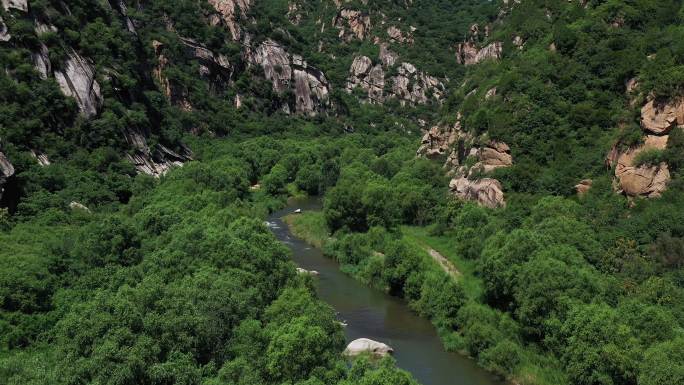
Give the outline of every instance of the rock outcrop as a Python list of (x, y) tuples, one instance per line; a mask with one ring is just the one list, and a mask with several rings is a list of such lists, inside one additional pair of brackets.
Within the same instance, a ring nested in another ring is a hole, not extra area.
[[(431, 127), (423, 137), (416, 155), (438, 160), (445, 159), (444, 167), (452, 178), (449, 185), (451, 193), (460, 199), (476, 202), (481, 205), (492, 208), (505, 206), (504, 194), (500, 182), (496, 179), (480, 176), (499, 168), (510, 167), (513, 163), (513, 159), (510, 153), (510, 147), (504, 142), (475, 137), (469, 133), (463, 131), (460, 123), (461, 119), (460, 113), (452, 126), (440, 125)], [(470, 162), (465, 161), (470, 158)]]
[(474, 201), (484, 206), (492, 208), (505, 206), (504, 194), (502, 190), (502, 186), (498, 180), (490, 178), (486, 178), (471, 180), (463, 176), (461, 177), (452, 179), (449, 185), (450, 191), (456, 196), (462, 199), (470, 201)]
[(666, 134), (672, 129), (676, 127), (680, 128), (684, 127), (684, 96), (670, 101), (658, 101), (651, 98), (641, 109), (641, 124), (644, 129), (658, 135), (662, 134)]
[(54, 75), (61, 89), (65, 95), (72, 97), (77, 101), (81, 113), (87, 117), (92, 117), (97, 114), (99, 108), (102, 102), (102, 97), (99, 84), (95, 78), (95, 69), (91, 62), (83, 58), (76, 52), (72, 50), (68, 53), (68, 58), (60, 71), (55, 71)]
[(463, 42), (456, 45), (456, 60), (458, 64), (469, 65), (477, 64), (486, 60), (498, 60), (501, 58), (503, 45), (501, 42), (493, 42), (487, 45), (482, 48), (478, 48), (478, 45), (474, 42)]
[(8, 11), (11, 9), (14, 9), (19, 10), (24, 12), (28, 12), (28, 4), (27, 0), (2, 0), (2, 4), (5, 10)]
[(208, 0), (209, 4), (218, 12), (219, 17), (215, 18), (210, 18), (210, 22), (215, 25), (222, 23), (228, 28), (231, 33), (233, 40), (237, 41), (241, 39), (242, 35), (242, 29), (238, 22), (238, 18), (246, 18), (246, 12), (251, 8), (251, 0)]
[(357, 10), (343, 8), (339, 10), (332, 23), (333, 27), (339, 29), (339, 38), (345, 41), (349, 41), (355, 38), (359, 40), (363, 40), (367, 37), (371, 27), (371, 23), (369, 15)]
[(192, 160), (192, 153), (184, 146), (181, 153), (176, 152), (161, 144), (157, 144), (154, 148), (150, 147), (147, 142), (148, 133), (143, 132), (133, 129), (125, 129), (124, 136), (127, 142), (134, 150), (132, 153), (127, 154), (127, 158), (135, 167), (138, 172), (157, 177), (162, 176), (172, 168), (182, 166), (184, 162)]
[(49, 59), (49, 54), (47, 46), (41, 42), (39, 51), (35, 51), (31, 53), (31, 57), (35, 68), (39, 73), (41, 78), (45, 80), (52, 72), (52, 68), (51, 63)]
[(635, 160), (639, 153), (649, 150), (663, 150), (667, 147), (668, 135), (661, 136), (648, 135), (641, 146), (631, 148), (619, 154), (615, 167), (615, 175), (617, 179), (617, 190), (629, 196), (659, 197), (666, 188), (670, 179), (670, 175), (668, 165), (664, 162), (654, 165), (639, 165), (635, 164)]
[(349, 343), (344, 351), (343, 355), (352, 356), (356, 356), (367, 353), (372, 355), (379, 356), (386, 356), (390, 354), (394, 351), (391, 347), (383, 343), (375, 341), (370, 339), (364, 338), (359, 338)]
[(387, 28), (386, 32), (391, 42), (400, 43), (405, 43), (412, 44), (414, 41), (412, 33), (408, 33), (404, 34), (400, 29), (395, 26), (391, 26)]
[(274, 91), (281, 93), (291, 89), (295, 96), (295, 110), (299, 113), (312, 115), (325, 110), (329, 104), (330, 85), (323, 72), (311, 66), (299, 55), (289, 55), (281, 45), (272, 40), (268, 39), (247, 54), (247, 59), (249, 63), (260, 66), (264, 71), (264, 75), (272, 84)]
[(430, 128), (424, 135), (421, 141), (421, 145), (417, 152), (417, 156), (424, 156), (430, 159), (437, 159), (451, 154), (454, 145), (461, 136), (462, 132), (460, 128), (460, 123), (458, 120), (454, 125), (450, 126), (437, 125)]
[(15, 172), (14, 166), (12, 164), (7, 158), (3, 152), (0, 152), (0, 200), (4, 194), (6, 184), (9, 179), (14, 176)]
[(593, 180), (591, 179), (583, 179), (585, 180), (581, 180), (578, 184), (574, 186), (578, 196), (582, 196), (586, 194), (591, 188), (593, 184)]
[(366, 56), (354, 57), (350, 70), (350, 75), (347, 80), (346, 88), (348, 92), (352, 92), (352, 90), (358, 87), (362, 89), (367, 95), (368, 100), (372, 103), (382, 103), (384, 100), (384, 85), (385, 87), (384, 71), (381, 64), (373, 65), (372, 60)]
[(7, 25), (5, 23), (1, 16), (0, 18), (0, 42), (6, 42), (10, 40), (11, 38), (11, 34), (9, 33)]
[(455, 48), (456, 54), (456, 60), (458, 64), (469, 65), (473, 65), (486, 60), (498, 60), (501, 58), (503, 46), (502, 42), (498, 41), (491, 42), (480, 49), (481, 44), (490, 36), (490, 27), (487, 25), (482, 33), (478, 24), (471, 25), (468, 38), (464, 41), (457, 44)]
[(477, 157), (479, 161), (473, 167), (473, 169), (479, 169), (486, 173), (502, 167), (510, 167), (512, 164), (512, 157), (510, 154), (510, 148), (506, 143), (495, 141), (491, 141), (486, 145), (478, 149), (477, 150)]
[[(397, 75), (386, 79), (385, 67), (391, 67), (398, 56), (388, 50), (384, 51), (381, 46), (381, 54), (382, 62), (374, 65), (372, 60), (365, 56), (356, 57), (351, 65), (346, 87), (347, 91), (351, 93), (355, 88), (359, 87), (366, 93), (368, 101), (372, 103), (381, 103), (390, 98), (398, 98), (402, 105), (407, 104), (413, 105), (426, 104), (431, 100), (441, 103), (445, 94), (445, 86), (439, 79), (417, 70), (415, 66), (406, 62), (401, 63), (396, 70)], [(386, 82), (392, 85), (386, 90)]]

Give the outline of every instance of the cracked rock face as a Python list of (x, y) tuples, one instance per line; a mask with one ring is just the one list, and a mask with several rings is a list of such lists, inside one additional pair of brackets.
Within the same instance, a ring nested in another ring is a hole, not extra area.
[(501, 207), (505, 206), (505, 202), (501, 184), (498, 180), (489, 178), (484, 178), (476, 180), (470, 180), (465, 177), (461, 177), (452, 179), (449, 185), (450, 191), (456, 196), (462, 199), (470, 201), (474, 201), (483, 206), (493, 208)]
[[(501, 184), (498, 180), (491, 178), (482, 178), (474, 176), (481, 172), (488, 173), (498, 168), (509, 167), (513, 164), (510, 148), (506, 143), (499, 141), (490, 141), (484, 146), (476, 146), (476, 138), (461, 129), (461, 117), (459, 113), (455, 124), (451, 126), (440, 125), (430, 128), (423, 137), (416, 156), (425, 156), (430, 159), (445, 159), (444, 168), (448, 170), (447, 174), (453, 177), (449, 185), (451, 193), (460, 199), (476, 202), (481, 205), (492, 208), (505, 206), (505, 199)], [(477, 159), (477, 163), (470, 167), (464, 161), (470, 157)]]
[(477, 156), (479, 161), (473, 168), (481, 167), (484, 172), (487, 173), (499, 168), (505, 167), (509, 167), (513, 164), (512, 157), (510, 154), (510, 148), (506, 143), (494, 141), (493, 141), (477, 150)]
[(9, 33), (7, 25), (5, 23), (1, 16), (0, 19), (0, 41), (2, 42), (6, 42), (10, 40), (11, 38), (11, 34)]
[(96, 115), (102, 102), (102, 97), (99, 85), (95, 78), (94, 66), (73, 50), (69, 53), (69, 57), (63, 66), (63, 69), (54, 73), (54, 75), (61, 89), (65, 95), (73, 97), (77, 102), (80, 110), (83, 115), (87, 117), (92, 117)]
[(486, 60), (498, 60), (501, 58), (503, 46), (501, 42), (493, 42), (480, 49), (475, 42), (470, 41), (459, 43), (456, 47), (456, 60), (458, 64), (469, 65), (477, 64)]
[(192, 159), (192, 154), (189, 149), (184, 147), (182, 152), (178, 153), (161, 144), (156, 145), (154, 149), (150, 148), (146, 140), (148, 133), (136, 129), (128, 128), (124, 132), (124, 136), (127, 142), (135, 151), (131, 154), (126, 155), (127, 159), (133, 164), (138, 172), (156, 177), (162, 176), (173, 167), (181, 167), (183, 163)]
[(11, 9), (16, 9), (25, 12), (29, 11), (28, 10), (28, 4), (27, 0), (2, 0), (2, 4), (5, 10), (8, 11)]
[(664, 162), (654, 165), (636, 165), (634, 162), (638, 154), (651, 149), (663, 150), (667, 147), (668, 135), (661, 136), (647, 135), (642, 145), (628, 150), (618, 155), (616, 163), (615, 174), (620, 191), (629, 196), (643, 196), (651, 198), (660, 196), (665, 190), (670, 179), (670, 175), (668, 165)]
[(349, 41), (355, 38), (359, 40), (364, 40), (367, 36), (371, 28), (370, 17), (360, 11), (349, 9), (341, 9), (333, 20), (333, 26), (340, 30), (339, 37), (344, 41)]
[(295, 95), (295, 110), (299, 113), (312, 115), (325, 109), (329, 103), (330, 85), (323, 72), (311, 66), (299, 55), (289, 55), (281, 45), (270, 39), (265, 41), (255, 49), (249, 53), (247, 58), (250, 63), (262, 67), (265, 77), (272, 83), (274, 91), (281, 93), (291, 89)]
[(651, 99), (641, 108), (641, 124), (644, 129), (654, 134), (666, 134), (672, 129), (676, 127), (680, 128), (684, 127), (684, 98), (676, 98), (678, 99), (663, 102)]
[(221, 19), (214, 22), (216, 24), (222, 22), (227, 26), (231, 33), (233, 40), (237, 41), (241, 39), (242, 35), (242, 30), (237, 21), (238, 17), (246, 18), (246, 12), (250, 9), (252, 0), (208, 0), (209, 4), (219, 13)]
[[(398, 67), (396, 76), (386, 79), (383, 63), (373, 64), (372, 60), (365, 56), (355, 57), (350, 69), (350, 75), (347, 80), (346, 90), (351, 93), (357, 86), (367, 93), (367, 100), (372, 103), (381, 103), (390, 98), (398, 98), (402, 104), (427, 104), (431, 99), (441, 103), (445, 93), (445, 87), (440, 80), (416, 69), (411, 63), (404, 62)], [(388, 80), (391, 85), (390, 90), (386, 92), (385, 85)], [(393, 62), (397, 58), (392, 56), (389, 62)], [(388, 55), (392, 54), (385, 52), (385, 62)]]
[(411, 33), (404, 34), (400, 29), (394, 26), (390, 26), (386, 31), (390, 41), (398, 43), (405, 43), (412, 44), (414, 41), (413, 37)]
[(12, 164), (7, 158), (3, 152), (0, 152), (0, 200), (2, 197), (4, 192), (4, 188), (9, 178), (15, 174), (15, 170)]
[(34, 64), (34, 68), (38, 71), (42, 79), (47, 79), (49, 75), (52, 71), (51, 67), (51, 63), (49, 59), (49, 54), (47, 46), (46, 47), (42, 42), (40, 46), (40, 51), (35, 51), (31, 53), (31, 57)]
[[(424, 156), (430, 159), (437, 159), (451, 153), (450, 157), (453, 155), (457, 156), (457, 152), (451, 152), (458, 139), (463, 136), (463, 132), (461, 130), (460, 121), (458, 121), (452, 126), (448, 126), (446, 127), (438, 125), (432, 127), (426, 132), (421, 141), (421, 145), (417, 152), (417, 156)], [(446, 161), (453, 163), (453, 159)], [(458, 163), (458, 159), (456, 159), (456, 163)]]

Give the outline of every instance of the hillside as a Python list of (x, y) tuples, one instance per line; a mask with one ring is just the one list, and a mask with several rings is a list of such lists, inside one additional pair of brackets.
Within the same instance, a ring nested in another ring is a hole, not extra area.
[[(0, 232), (0, 279), (0, 384), (391, 384), (416, 382), (390, 360), (357, 360), (350, 368), (343, 357), (344, 335), (330, 307), (317, 298), (312, 278), (299, 276), (286, 251), (260, 222), (292, 196), (321, 195), (325, 204), (309, 230), (331, 236), (324, 251), (355, 278), (401, 298), (438, 328), (446, 349), (469, 355), (487, 370), (518, 384), (657, 385), (684, 383), (684, 57), (684, 6), (680, 0), (317, 0), (3, 0), (0, 9)], [(464, 281), (422, 262), (426, 248), (440, 255), (440, 262), (466, 266)]]

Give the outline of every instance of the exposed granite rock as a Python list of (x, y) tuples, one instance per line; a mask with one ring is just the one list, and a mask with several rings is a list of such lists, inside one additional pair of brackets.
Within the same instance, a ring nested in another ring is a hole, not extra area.
[(292, 24), (297, 25), (301, 22), (302, 16), (300, 12), (300, 6), (297, 2), (290, 1), (288, 4), (288, 11), (287, 15), (288, 19)]
[(200, 75), (206, 76), (214, 78), (221, 77), (227, 80), (231, 77), (233, 68), (227, 57), (221, 54), (217, 54), (207, 48), (201, 44), (192, 39), (180, 37), (180, 39), (185, 46), (189, 55), (190, 56), (198, 60), (200, 64)]
[(387, 28), (386, 32), (391, 42), (412, 44), (414, 42), (413, 35), (410, 33), (404, 34), (400, 29), (395, 26), (391, 26)]
[(684, 127), (684, 96), (673, 100), (665, 101), (659, 101), (651, 98), (641, 109), (641, 124), (644, 129), (655, 134), (667, 134), (672, 128), (679, 127)]
[(313, 114), (323, 111), (329, 104), (328, 96), (330, 91), (330, 85), (324, 74), (316, 68), (311, 66), (299, 55), (289, 55), (281, 45), (272, 40), (268, 39), (256, 48), (247, 52), (247, 59), (251, 64), (261, 66), (267, 79), (271, 82), (275, 91), (279, 93), (292, 89), (295, 95), (295, 109), (298, 113)]
[(13, 165), (7, 158), (3, 152), (0, 152), (0, 200), (3, 195), (5, 190), (5, 186), (9, 178), (15, 175), (15, 170)]
[(242, 30), (237, 21), (238, 17), (246, 18), (246, 13), (251, 6), (251, 0), (208, 0), (209, 4), (213, 6), (220, 16), (220, 20), (215, 21), (214, 23), (222, 22), (227, 26), (231, 33), (233, 40), (237, 41), (241, 39), (242, 35)]
[(399, 58), (398, 54), (390, 50), (389, 49), (386, 43), (380, 43), (380, 49), (379, 58), (381, 62), (384, 67), (390, 67), (394, 66)]
[(384, 85), (385, 87), (384, 71), (380, 64), (373, 66), (372, 60), (365, 56), (361, 56), (355, 58), (351, 65), (349, 78), (347, 80), (346, 90), (351, 93), (354, 88), (359, 87), (367, 93), (368, 101), (372, 103), (382, 103), (384, 100)]
[(403, 62), (398, 69), (398, 75), (392, 78), (392, 96), (399, 98), (403, 105), (406, 102), (413, 105), (418, 104), (427, 104), (430, 97), (436, 99), (439, 103), (444, 98), (445, 90), (443, 83), (436, 78), (419, 71), (410, 63)]
[[(444, 167), (452, 178), (450, 182), (450, 190), (457, 198), (477, 202), (481, 205), (494, 208), (506, 205), (500, 182), (496, 179), (479, 177), (480, 173), (487, 173), (499, 168), (512, 166), (513, 162), (509, 146), (504, 142), (489, 140), (486, 145), (478, 145), (484, 138), (476, 138), (469, 133), (463, 131), (461, 127), (461, 117), (459, 113), (456, 122), (452, 126), (438, 125), (431, 128), (424, 135), (417, 153), (418, 156), (424, 156), (430, 159), (442, 159), (446, 156)], [(469, 158), (474, 158), (478, 161), (469, 168), (465, 160)]]
[(367, 353), (378, 356), (386, 356), (393, 353), (393, 349), (386, 344), (369, 339), (365, 338), (359, 338), (349, 343), (345, 350), (343, 354), (349, 356), (355, 356)]
[(5, 23), (1, 16), (0, 18), (0, 42), (6, 42), (10, 40), (11, 38), (11, 34), (9, 33), (7, 25)]
[(493, 42), (480, 49), (476, 43), (471, 41), (459, 43), (456, 47), (456, 57), (457, 63), (465, 65), (471, 65), (479, 63), (486, 60), (500, 60), (503, 46), (501, 42)]
[[(417, 151), (417, 156), (424, 156), (430, 159), (437, 159), (446, 155), (452, 156), (456, 156), (456, 166), (458, 163), (458, 157), (456, 151), (452, 152), (452, 148), (463, 134), (461, 130), (460, 121), (457, 121), (455, 124), (450, 126), (438, 125), (431, 127), (424, 135), (421, 141), (421, 145)], [(452, 159), (447, 161), (453, 163), (455, 159)]]
[(493, 87), (486, 92), (485, 96), (485, 100), (488, 100), (496, 96), (497, 94), (497, 87)]
[(11, 9), (16, 9), (24, 12), (28, 12), (28, 4), (27, 0), (2, 0), (2, 4), (5, 10), (8, 11)]
[(40, 42), (40, 50), (38, 51), (31, 52), (31, 57), (35, 68), (39, 73), (42, 79), (47, 79), (52, 72), (51, 63), (49, 59), (49, 54), (48, 49), (46, 45)]
[(70, 201), (69, 208), (72, 210), (78, 210), (83, 211), (89, 213), (91, 212), (89, 208), (79, 202), (73, 201), (71, 203)]
[(510, 148), (506, 143), (494, 141), (490, 141), (487, 145), (482, 147), (477, 150), (477, 156), (480, 161), (473, 166), (474, 169), (480, 169), (487, 173), (498, 168), (509, 167), (513, 164), (512, 156), (510, 154)]
[[(382, 103), (388, 98), (398, 98), (402, 104), (427, 104), (431, 99), (441, 103), (445, 94), (445, 86), (440, 80), (416, 69), (411, 63), (401, 63), (397, 70), (397, 75), (387, 80), (381, 63), (374, 65), (371, 59), (365, 56), (355, 57), (351, 66), (346, 88), (349, 93), (355, 88), (359, 87), (366, 92), (368, 101), (372, 103)], [(396, 58), (387, 59), (391, 53), (384, 52), (385, 62), (393, 62)], [(390, 82), (391, 86), (389, 93), (385, 95), (385, 87), (386, 81)]]
[(54, 73), (56, 79), (65, 95), (72, 97), (77, 101), (81, 113), (87, 117), (91, 117), (97, 114), (99, 108), (102, 102), (102, 97), (99, 85), (95, 78), (95, 71), (93, 65), (74, 51), (70, 50), (67, 61), (63, 65), (63, 69)]
[(35, 158), (39, 165), (43, 166), (47, 166), (51, 164), (47, 155), (39, 151), (35, 150), (31, 150), (31, 155)]
[(656, 165), (646, 165), (636, 166), (634, 162), (638, 154), (646, 150), (663, 150), (667, 147), (668, 135), (663, 136), (647, 135), (643, 144), (637, 147), (631, 148), (619, 154), (616, 162), (615, 173), (618, 191), (630, 196), (634, 196), (659, 197), (666, 188), (670, 178), (668, 166), (664, 161)]
[(332, 25), (339, 29), (339, 38), (345, 41), (349, 41), (355, 38), (363, 41), (366, 38), (371, 27), (370, 17), (361, 11), (343, 8), (344, 9), (339, 10), (336, 16), (334, 17)]
[(581, 180), (578, 184), (574, 186), (577, 193), (577, 195), (581, 196), (586, 194), (591, 188), (593, 184), (593, 180), (589, 179), (583, 179), (585, 180)]
[(523, 49), (524, 47), (525, 42), (523, 38), (521, 36), (517, 35), (512, 40), (513, 45), (517, 47), (519, 49)]
[(296, 100), (295, 107), (298, 113), (314, 115), (320, 108), (328, 103), (329, 84), (323, 73), (316, 68), (310, 67), (302, 57), (298, 55), (293, 55), (292, 59), (292, 63), (294, 82), (294, 88)]
[(505, 206), (505, 202), (501, 184), (498, 180), (489, 178), (484, 178), (476, 180), (470, 180), (465, 177), (461, 177), (452, 179), (449, 186), (451, 192), (456, 196), (462, 199), (476, 202), (481, 205), (492, 208)]
[(128, 11), (127, 6), (124, 0), (118, 0), (117, 5), (126, 25), (128, 31), (134, 34), (136, 34), (137, 33), (135, 27), (133, 23), (128, 15)]
[(161, 144), (156, 145), (154, 149), (150, 148), (146, 139), (148, 133), (142, 132), (135, 129), (125, 129), (124, 136), (129, 145), (134, 149), (134, 152), (127, 154), (127, 159), (134, 165), (138, 172), (157, 177), (162, 176), (172, 168), (182, 166), (184, 162), (192, 160), (192, 154), (190, 150), (184, 147), (182, 152), (178, 153)]

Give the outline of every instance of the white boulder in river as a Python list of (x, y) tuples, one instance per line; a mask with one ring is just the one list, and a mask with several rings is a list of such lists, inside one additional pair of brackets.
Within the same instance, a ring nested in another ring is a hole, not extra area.
[(389, 346), (383, 343), (375, 341), (370, 339), (365, 338), (361, 338), (353, 341), (349, 343), (344, 352), (345, 355), (350, 356), (356, 356), (365, 353), (370, 353), (374, 355), (381, 356), (385, 356), (389, 354), (393, 353), (393, 349)]

